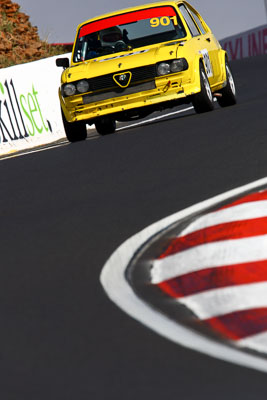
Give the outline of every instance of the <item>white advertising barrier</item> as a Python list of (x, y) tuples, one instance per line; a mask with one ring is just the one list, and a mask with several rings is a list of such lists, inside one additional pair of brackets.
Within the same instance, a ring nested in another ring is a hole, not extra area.
[(241, 33), (237, 35), (226, 38), (220, 41), (221, 47), (228, 52), (229, 59), (232, 60), (242, 59), (248, 57), (267, 54), (267, 25), (264, 25), (257, 28)]
[[(58, 56), (24, 64), (14, 66), (0, 70), (0, 156), (54, 142), (65, 137), (58, 96), (58, 89), (60, 85), (60, 77), (63, 69), (56, 67), (55, 61)], [(61, 56), (64, 57), (69, 56), (69, 54)]]

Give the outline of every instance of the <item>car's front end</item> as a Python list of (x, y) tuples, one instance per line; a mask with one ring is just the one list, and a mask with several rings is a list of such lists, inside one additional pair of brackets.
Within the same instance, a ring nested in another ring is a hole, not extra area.
[[(182, 99), (199, 91), (199, 81), (191, 78), (195, 76), (192, 70), (195, 64), (189, 63), (185, 57), (178, 57), (184, 53), (178, 49), (182, 45), (178, 42), (174, 44), (166, 44), (152, 48), (130, 52), (122, 53), (113, 61), (103, 57), (94, 62), (89, 62), (66, 70), (63, 75), (61, 91), (61, 105), (68, 121), (90, 120), (104, 115), (125, 113), (126, 110), (138, 109), (149, 106), (155, 106), (161, 103)], [(79, 75), (83, 79), (76, 79)]]

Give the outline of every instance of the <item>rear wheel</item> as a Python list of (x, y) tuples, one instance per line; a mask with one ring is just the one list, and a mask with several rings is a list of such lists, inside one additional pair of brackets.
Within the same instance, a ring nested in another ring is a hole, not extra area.
[(235, 105), (237, 101), (236, 98), (236, 90), (233, 76), (229, 65), (226, 59), (225, 63), (227, 82), (225, 87), (220, 91), (221, 97), (218, 97), (217, 100), (220, 106), (222, 107), (226, 107), (230, 106)]
[(116, 129), (116, 121), (112, 119), (108, 118), (102, 118), (95, 122), (95, 127), (97, 131), (100, 135), (106, 135), (114, 133)]
[(70, 143), (71, 142), (76, 142), (81, 141), (86, 139), (87, 135), (87, 133), (86, 124), (82, 122), (77, 122), (69, 123), (66, 119), (64, 114), (62, 110), (61, 109), (62, 114), (62, 118), (66, 136)]
[(192, 102), (195, 110), (198, 113), (202, 113), (206, 112), (211, 111), (214, 109), (213, 95), (210, 86), (208, 78), (206, 72), (202, 63), (200, 65), (200, 77), (201, 91), (193, 96)]

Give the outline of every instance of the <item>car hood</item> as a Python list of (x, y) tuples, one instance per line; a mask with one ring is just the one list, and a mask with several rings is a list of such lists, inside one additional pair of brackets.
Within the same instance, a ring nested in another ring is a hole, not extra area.
[(178, 50), (183, 43), (180, 41), (176, 41), (139, 49), (135, 49), (130, 51), (113, 54), (108, 55), (72, 66), (63, 72), (62, 79), (63, 82), (70, 82), (82, 79), (89, 79), (95, 77), (127, 70), (141, 66), (156, 64), (157, 62), (174, 59), (178, 57)]

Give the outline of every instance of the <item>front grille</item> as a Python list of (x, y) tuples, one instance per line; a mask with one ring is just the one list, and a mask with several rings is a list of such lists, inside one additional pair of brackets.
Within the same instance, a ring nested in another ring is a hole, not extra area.
[(117, 85), (115, 89), (106, 90), (105, 92), (101, 92), (85, 95), (83, 97), (83, 104), (88, 104), (105, 100), (118, 97), (125, 96), (137, 93), (144, 91), (155, 89), (155, 82), (153, 81), (149, 81), (151, 82), (147, 82), (134, 85), (124, 89), (118, 87)]
[[(137, 83), (142, 82), (149, 81), (153, 80), (156, 76), (156, 65), (149, 65), (128, 70), (118, 71), (117, 73), (131, 71), (132, 77), (129, 87), (130, 87)], [(116, 73), (112, 73), (87, 80), (90, 86), (92, 92), (96, 91), (114, 88), (115, 87), (119, 87), (115, 83), (113, 77)]]

